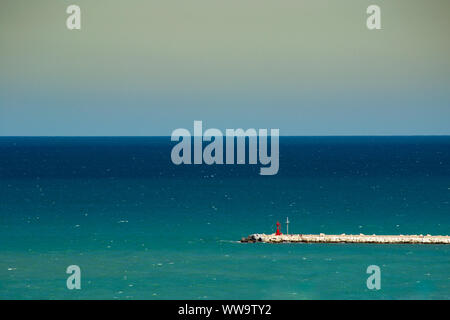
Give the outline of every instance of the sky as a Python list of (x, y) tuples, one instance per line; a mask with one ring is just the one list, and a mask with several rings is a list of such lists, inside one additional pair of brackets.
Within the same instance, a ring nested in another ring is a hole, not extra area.
[[(0, 4), (0, 136), (129, 136), (170, 135), (175, 128), (186, 128), (193, 131), (193, 120), (202, 120), (205, 128), (279, 128), (281, 135), (450, 135), (450, 129), (450, 2), (446, 0), (327, 0), (193, 0), (187, 1), (119, 0), (2, 0)], [(81, 30), (67, 30), (66, 25), (66, 7), (75, 3), (81, 7)], [(381, 7), (381, 30), (368, 30), (366, 26), (366, 9), (371, 3)]]

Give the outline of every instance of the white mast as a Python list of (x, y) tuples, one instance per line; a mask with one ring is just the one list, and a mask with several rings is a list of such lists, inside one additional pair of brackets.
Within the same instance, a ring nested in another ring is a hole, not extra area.
[(289, 220), (287, 216), (286, 225), (286, 234), (289, 235), (288, 227), (289, 223)]

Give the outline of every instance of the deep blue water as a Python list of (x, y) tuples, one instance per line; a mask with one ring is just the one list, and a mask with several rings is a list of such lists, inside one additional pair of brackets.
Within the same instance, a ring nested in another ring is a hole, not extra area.
[[(173, 145), (169, 137), (146, 138), (11, 138), (0, 138), (0, 299), (80, 299), (340, 299), (450, 299), (450, 246), (323, 244), (240, 244), (235, 241), (251, 233), (273, 233), (276, 220), (284, 221), (289, 216), (291, 233), (450, 234), (450, 137), (282, 137), (280, 143), (280, 170), (276, 176), (259, 176), (260, 165), (173, 165), (169, 154)], [(82, 290), (70, 292), (66, 287), (66, 266), (79, 265), (82, 271)], [(378, 291), (367, 290), (366, 267), (373, 264), (381, 266), (382, 288)]]

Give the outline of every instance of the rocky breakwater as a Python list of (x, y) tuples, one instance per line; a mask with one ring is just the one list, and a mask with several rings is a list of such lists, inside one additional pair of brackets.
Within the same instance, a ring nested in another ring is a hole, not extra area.
[(450, 244), (450, 236), (415, 235), (366, 235), (362, 234), (356, 235), (348, 235), (344, 234), (338, 235), (327, 235), (322, 233), (317, 235), (307, 234), (278, 235), (272, 234), (267, 235), (265, 234), (253, 234), (241, 239), (241, 243), (253, 243), (257, 242), (266, 243), (365, 243), (388, 244)]

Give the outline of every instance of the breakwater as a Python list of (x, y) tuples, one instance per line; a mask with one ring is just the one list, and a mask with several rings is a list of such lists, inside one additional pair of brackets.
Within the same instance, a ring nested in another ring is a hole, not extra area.
[(254, 234), (250, 235), (246, 238), (242, 238), (240, 242), (247, 243), (253, 243), (257, 242), (268, 243), (363, 243), (386, 244), (450, 244), (450, 236), (415, 235), (366, 235), (362, 234), (356, 235), (348, 235), (344, 234), (338, 235), (327, 235), (322, 233), (317, 235), (309, 234), (275, 235), (277, 234)]

